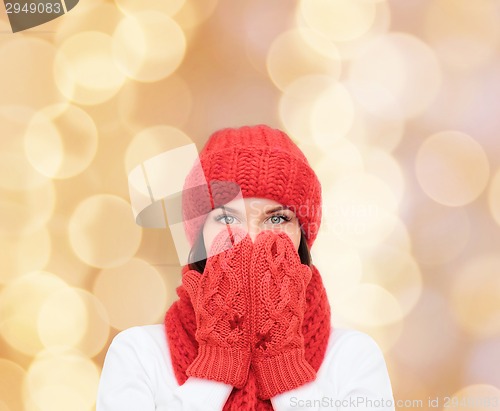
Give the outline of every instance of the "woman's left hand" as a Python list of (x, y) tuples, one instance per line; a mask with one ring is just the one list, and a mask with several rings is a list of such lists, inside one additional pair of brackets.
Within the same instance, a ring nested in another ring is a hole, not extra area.
[(214, 239), (203, 275), (195, 270), (189, 270), (183, 275), (182, 282), (190, 297), (195, 312), (197, 326), (195, 337), (198, 343), (198, 355), (185, 371), (188, 376), (223, 382), (241, 388), (245, 385), (249, 372), (251, 356), (249, 314), (249, 269), (252, 251), (252, 242), (247, 233), (242, 230), (232, 230), (232, 238), (224, 229)]
[(315, 379), (316, 373), (305, 358), (304, 339), (301, 329), (306, 308), (306, 290), (312, 275), (310, 267), (301, 263), (300, 258), (289, 236), (282, 232), (277, 233), (266, 229), (258, 235), (254, 243), (250, 271), (250, 291), (253, 316), (252, 367), (255, 372), (259, 398), (268, 399), (278, 394), (298, 387)]

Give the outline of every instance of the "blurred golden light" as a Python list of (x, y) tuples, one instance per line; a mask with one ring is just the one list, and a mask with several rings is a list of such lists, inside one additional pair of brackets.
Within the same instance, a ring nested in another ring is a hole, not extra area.
[[(308, 75), (299, 78), (286, 87), (280, 99), (279, 106), (279, 113), (281, 121), (288, 132), (294, 138), (300, 140), (312, 135), (311, 119), (313, 115), (313, 110), (318, 99), (326, 90), (330, 90), (329, 97), (334, 92), (337, 85), (336, 81), (330, 77), (325, 75)], [(346, 128), (349, 123), (345, 121), (341, 121), (342, 127)]]
[(122, 198), (109, 194), (99, 194), (87, 198), (80, 203), (72, 214), (68, 226), (70, 243), (74, 251), (80, 259), (89, 265), (102, 268), (114, 267), (123, 264), (133, 256), (139, 247), (142, 235), (142, 229), (135, 224), (130, 205)]
[[(100, 133), (98, 151), (91, 165), (86, 171), (76, 178), (69, 180), (70, 185), (57, 182), (59, 190), (58, 197), (64, 198), (67, 207), (73, 209), (79, 201), (87, 197), (100, 193), (108, 193), (127, 200), (129, 199), (129, 194), (127, 189), (126, 178), (123, 171), (123, 159), (128, 142), (132, 139), (132, 134), (120, 122), (118, 118), (112, 121), (118, 127), (103, 132), (101, 125), (97, 123), (98, 128)], [(71, 181), (81, 182), (81, 186), (77, 191), (71, 189)], [(116, 115), (115, 111), (112, 115)]]
[(46, 224), (53, 215), (55, 204), (55, 193), (54, 184), (51, 180), (47, 180), (45, 184), (37, 188), (26, 191), (13, 191), (0, 188), (0, 233), (12, 235), (27, 235), (39, 230)]
[(477, 257), (470, 259), (456, 274), (452, 285), (450, 302), (457, 321), (464, 329), (478, 338), (482, 338), (498, 334), (500, 331), (500, 300), (498, 297), (500, 294), (500, 278), (498, 274), (500, 271), (500, 257), (493, 255), (484, 255), (486, 256)]
[(484, 339), (476, 339), (464, 362), (465, 373), (462, 379), (463, 383), (476, 383), (478, 382), (490, 384), (497, 387), (500, 387), (500, 376), (497, 365), (500, 363), (500, 350), (497, 349), (500, 345), (500, 335), (498, 334), (495, 336)]
[(54, 292), (68, 288), (67, 284), (57, 276), (49, 272), (37, 271), (17, 277), (5, 286), (0, 295), (0, 317), (2, 320), (0, 323), (0, 333), (7, 343), (18, 351), (28, 355), (33, 355), (40, 351), (43, 347), (38, 331), (38, 319), (40, 311), (44, 304)]
[[(42, 109), (34, 115), (30, 120), (24, 138), (24, 143), (26, 155), (31, 165), (40, 173), (48, 177), (52, 177), (58, 171), (61, 166), (63, 154), (62, 139), (56, 127)], [(40, 135), (40, 140), (37, 139)]]
[(136, 166), (153, 157), (166, 151), (188, 144), (192, 144), (192, 140), (183, 132), (177, 128), (165, 125), (159, 125), (147, 128), (138, 133), (128, 145), (125, 156), (125, 168), (127, 174)]
[(389, 187), (381, 179), (369, 174), (359, 173), (340, 178), (332, 185), (325, 190), (323, 205), (323, 213), (329, 217), (325, 219), (325, 229), (333, 233), (341, 240), (356, 247), (372, 246), (381, 242), (393, 231), (396, 223), (395, 213), (397, 209), (397, 200)]
[(201, 2), (197, 0), (185, 0), (183, 6), (175, 16), (175, 19), (184, 30), (189, 30), (195, 28), (205, 21), (212, 15), (218, 4), (218, 0), (205, 0)]
[(165, 284), (159, 272), (146, 261), (135, 258), (121, 266), (102, 270), (96, 279), (93, 288), (93, 292), (106, 308), (111, 326), (117, 329), (122, 330), (137, 325), (152, 324), (158, 321), (164, 314), (166, 307), (166, 293)]
[(350, 93), (347, 90), (342, 84), (338, 83), (327, 88), (321, 93), (313, 104), (311, 114), (309, 119), (312, 131), (312, 136), (316, 144), (322, 147), (330, 145), (340, 137), (345, 137), (353, 125), (354, 119), (354, 107)]
[[(65, 204), (65, 199), (61, 192), (64, 191), (67, 195), (69, 191), (63, 185), (58, 192), (58, 206), (60, 210), (64, 210), (65, 215), (54, 216), (51, 234), (52, 250), (57, 250), (57, 252), (52, 252), (48, 263), (44, 270), (57, 273), (59, 277), (69, 284), (74, 287), (86, 287), (88, 283), (88, 279), (94, 268), (89, 266), (76, 256), (72, 249), (68, 236), (67, 228), (69, 219), (70, 211), (73, 207), (73, 202), (71, 205)], [(82, 187), (78, 184), (78, 195), (82, 195)], [(70, 180), (61, 180), (69, 184), (75, 184)]]
[(363, 114), (363, 120), (364, 133), (360, 136), (361, 144), (368, 145), (391, 153), (399, 144), (403, 138), (403, 134), (405, 130), (405, 124), (402, 118), (381, 119), (365, 111)]
[(462, 410), (487, 411), (500, 411), (500, 389), (492, 385), (484, 384), (475, 384), (464, 387), (450, 395), (448, 404), (444, 404), (442, 411)]
[(115, 2), (120, 11), (127, 15), (131, 15), (133, 16), (143, 11), (157, 11), (165, 14), (171, 16), (175, 15), (183, 6), (186, 0), (173, 0), (169, 1), (157, 0), (151, 0), (146, 3), (139, 2), (132, 0), (116, 0)]
[(490, 211), (494, 219), (499, 226), (500, 224), (500, 169), (498, 169), (492, 179), (489, 190), (489, 196), (488, 198)]
[(397, 199), (398, 204), (401, 202), (405, 191), (405, 181), (401, 167), (394, 157), (385, 151), (377, 148), (372, 148), (365, 151), (363, 155), (366, 172), (379, 178), (388, 185)]
[[(267, 72), (266, 61), (269, 50), (274, 40), (290, 28), (289, 20), (295, 13), (295, 9), (286, 2), (272, 2), (257, 1), (241, 3), (243, 7), (240, 10), (243, 21), (242, 22), (234, 20), (230, 25), (237, 24), (245, 38), (241, 40), (245, 48), (245, 57), (254, 68), (259, 72), (267, 76)], [(255, 25), (255, 21), (259, 21), (259, 26)], [(228, 11), (229, 16), (233, 11)]]
[(69, 410), (86, 411), (93, 409), (100, 375), (97, 365), (91, 360), (85, 357), (81, 353), (74, 349), (52, 347), (39, 353), (28, 369), (26, 381), (26, 400), (30, 400), (37, 406), (40, 411), (65, 411)]
[(390, 33), (368, 43), (352, 62), (349, 73), (349, 89), (367, 111), (385, 119), (412, 118), (422, 113), (433, 101), (441, 85), (441, 72), (439, 64), (431, 49), (419, 39), (406, 33)]
[(411, 252), (412, 250), (412, 242), (410, 238), (410, 234), (408, 232), (408, 228), (399, 216), (395, 215), (393, 222), (393, 230), (389, 234), (384, 240), (382, 244), (394, 247), (402, 251)]
[(365, 168), (362, 156), (356, 145), (352, 144), (347, 138), (339, 138), (335, 140), (335, 145), (328, 147), (324, 152), (323, 156), (318, 162), (314, 164), (314, 169), (320, 180), (325, 187), (332, 185), (341, 177), (364, 172)]
[(52, 44), (40, 39), (22, 35), (2, 36), (11, 40), (1, 44), (0, 51), (0, 91), (0, 105), (20, 105), (29, 107), (33, 109), (38, 109), (50, 104), (64, 101), (59, 93), (54, 82), (52, 71), (56, 50)]
[(179, 265), (175, 247), (172, 247), (172, 233), (164, 229), (156, 230), (144, 230), (143, 237), (140, 248), (136, 254), (136, 258), (142, 259), (147, 261), (157, 269), (165, 280), (167, 284), (167, 291), (169, 296), (169, 300), (173, 302), (176, 297), (175, 289), (177, 284), (171, 288), (168, 284), (172, 284), (180, 279), (181, 268)]
[(349, 41), (361, 36), (369, 30), (375, 20), (376, 8), (375, 3), (362, 0), (301, 0), (298, 10), (302, 15), (308, 25), (313, 29), (318, 31), (333, 41)]
[(105, 307), (98, 298), (86, 290), (79, 288), (65, 288), (56, 291), (49, 296), (40, 308), (38, 322), (38, 333), (44, 347), (49, 348), (61, 345), (78, 349), (81, 353), (90, 358), (98, 354), (107, 345), (110, 332), (109, 318)]
[[(426, 204), (425, 207), (417, 207), (413, 215), (410, 223), (413, 246), (413, 254), (418, 261), (427, 264), (444, 264), (454, 259), (463, 251), (469, 240), (471, 228), (469, 218), (466, 211), (462, 208), (451, 208), (435, 203), (430, 204)], [(449, 234), (453, 231), (453, 235)]]
[(85, 329), (83, 334), (78, 342), (75, 346), (81, 353), (90, 358), (95, 356), (104, 349), (107, 345), (110, 332), (109, 317), (105, 307), (99, 299), (91, 293), (86, 290), (75, 288), (75, 290), (79, 295), (80, 299), (85, 306), (87, 321), (88, 326)]
[(24, 140), (25, 151), (29, 161), (36, 170), (42, 174), (52, 178), (67, 178), (75, 176), (87, 168), (96, 154), (98, 142), (98, 132), (93, 120), (87, 113), (77, 106), (57, 104), (49, 106), (41, 110), (30, 120)]
[[(358, 324), (355, 325), (356, 329), (369, 335), (376, 341), (383, 353), (389, 353), (392, 348), (397, 342), (401, 334), (404, 327), (404, 321), (395, 321), (397, 322), (389, 323), (384, 325), (370, 326)], [(390, 372), (391, 382), (393, 381), (394, 377), (392, 371), (389, 367)], [(347, 323), (343, 327), (351, 327), (355, 324)], [(393, 389), (393, 392), (398, 392)], [(388, 364), (388, 359), (386, 359), (386, 360)]]
[[(304, 154), (316, 172), (316, 166), (321, 162), (324, 157), (324, 154), (322, 149), (316, 145), (307, 140), (307, 136), (301, 136), (305, 137), (299, 141), (294, 138), (294, 140), (297, 145)], [(341, 139), (344, 140), (346, 139)]]
[(417, 178), (421, 187), (426, 194), (436, 202), (449, 206), (462, 206), (475, 200), (483, 191), (488, 181), (489, 175), (489, 166), (488, 159), (481, 145), (468, 135), (455, 131), (444, 131), (432, 135), (421, 145), (417, 153), (415, 165)]
[[(383, 0), (358, 0), (363, 1), (370, 2), (375, 5), (375, 14), (374, 19), (368, 30), (362, 34), (347, 41), (334, 41), (338, 54), (342, 60), (350, 60), (356, 57), (365, 45), (377, 37), (389, 31), (391, 20), (391, 10), (387, 1)], [(311, 29), (311, 28), (307, 21), (302, 14), (297, 13), (297, 23), (298, 27)], [(307, 36), (305, 39), (311, 47), (315, 48), (318, 46), (314, 42), (310, 42)]]
[(52, 245), (50, 235), (46, 227), (42, 228), (27, 235), (16, 236), (12, 235), (0, 235), (0, 248), (3, 252), (0, 261), (0, 284), (7, 283), (17, 276), (32, 271), (44, 269), (48, 262), (52, 251)]
[(479, 0), (472, 2), (465, 0), (437, 0), (429, 3), (424, 25), (425, 33), (428, 41), (434, 49), (442, 62), (448, 66), (458, 70), (470, 70), (486, 63), (496, 56), (500, 41), (500, 26), (498, 22), (498, 2), (494, 0)]
[(119, 23), (113, 35), (113, 55), (116, 65), (129, 77), (135, 80), (147, 82), (157, 81), (173, 73), (180, 66), (186, 51), (186, 41), (183, 31), (175, 21), (166, 14), (156, 11), (142, 11), (126, 17)]
[[(8, 17), (6, 13), (4, 15), (3, 12), (0, 16), (0, 29), (2, 32), (11, 31), (11, 26), (8, 22)], [(4, 36), (0, 38), (0, 46), (6, 42), (10, 41), (13, 38), (10, 36)]]
[(447, 369), (446, 364), (455, 365), (460, 345), (460, 334), (453, 320), (448, 303), (439, 292), (429, 288), (423, 288), (421, 295), (415, 307), (405, 318), (405, 326), (399, 339), (391, 352), (397, 358), (400, 365), (404, 367), (405, 373), (416, 373), (421, 376), (431, 372), (437, 373), (444, 376)]
[(0, 358), (0, 381), (3, 381), (0, 385), (0, 410), (4, 411), (19, 411), (23, 410), (22, 397), (22, 389), (23, 383), (26, 373), (22, 367), (10, 360), (2, 358)]
[[(326, 38), (309, 29), (292, 29), (281, 34), (274, 40), (268, 52), (267, 59), (267, 68), (270, 78), (279, 89), (283, 90), (296, 79), (305, 75), (312, 74), (322, 74), (327, 75), (336, 80), (340, 77), (341, 69), (340, 57), (334, 44)], [(305, 40), (306, 36), (309, 42), (314, 42), (318, 43), (317, 48), (311, 48)]]
[[(189, 128), (196, 127), (200, 129), (196, 134), (206, 136), (209, 130), (227, 127), (238, 127), (244, 124), (271, 124), (276, 121), (276, 104), (279, 94), (270, 84), (268, 79), (262, 75), (256, 74), (250, 67), (245, 65), (245, 78), (243, 82), (241, 77), (228, 74), (241, 69), (234, 66), (234, 70), (227, 67), (223, 69), (226, 74), (220, 76), (211, 74), (209, 81), (203, 72), (193, 69), (198, 87), (196, 101), (196, 107), (203, 107), (203, 113), (199, 112), (206, 124), (211, 124), (208, 128), (198, 124), (193, 124), (193, 117), (190, 118)], [(226, 57), (216, 56), (207, 57), (207, 61), (217, 60), (226, 66), (227, 59), (232, 59), (232, 54), (226, 46), (224, 52)], [(236, 64), (237, 60), (228, 63), (232, 66)], [(194, 121), (194, 123), (200, 123), (200, 121)]]
[(396, 400), (409, 401), (404, 407), (396, 407), (397, 410), (404, 409), (411, 411), (415, 411), (422, 408), (427, 400), (433, 392), (430, 387), (432, 383), (426, 378), (424, 378), (403, 365), (399, 367), (397, 360), (392, 360), (387, 356), (386, 361), (390, 376), (392, 390)]
[(43, 345), (48, 348), (60, 345), (70, 347), (74, 347), (81, 339), (89, 325), (85, 306), (79, 295), (75, 289), (69, 287), (51, 293), (45, 300), (41, 306), (38, 315), (38, 320), (37, 324), (39, 337)]
[(340, 317), (354, 325), (360, 324), (364, 326), (375, 327), (395, 323), (401, 321), (404, 315), (398, 301), (392, 294), (382, 287), (375, 284), (361, 283), (350, 297), (343, 301), (337, 302), (336, 307), (337, 313)]
[(366, 255), (365, 259), (363, 280), (372, 283), (379, 285), (388, 291), (397, 299), (403, 316), (407, 315), (414, 307), (420, 296), (422, 289), (422, 276), (419, 267), (410, 253), (406, 250), (391, 246), (380, 244)]
[(10, 138), (0, 139), (0, 188), (19, 191), (32, 189), (41, 187), (47, 183), (48, 179), (36, 171), (29, 162), (26, 156), (23, 144), (23, 139), (29, 120), (36, 112), (25, 106), (0, 106), (0, 123), (2, 126), (2, 133)]
[(101, 1), (86, 0), (88, 1), (78, 3), (78, 7), (71, 9), (71, 19), (64, 18), (56, 20), (58, 25), (56, 29), (54, 42), (59, 45), (66, 39), (83, 32), (92, 31), (100, 32), (111, 36), (115, 28), (123, 16), (115, 3), (105, 3)]
[[(179, 127), (183, 125), (187, 120), (192, 108), (192, 93), (186, 81), (174, 73), (174, 74), (159, 81), (152, 83), (128, 82), (122, 89), (118, 97), (119, 101), (118, 106), (120, 121), (125, 124), (135, 132), (145, 127), (163, 124)], [(154, 101), (154, 105), (150, 104)]]
[(115, 65), (112, 55), (112, 37), (104, 33), (95, 31), (87, 31), (76, 34), (65, 40), (58, 49), (54, 65), (54, 75), (56, 83), (60, 91), (68, 100), (85, 105), (94, 105), (102, 103), (112, 98), (124, 84), (126, 77)]
[(354, 248), (342, 243), (331, 233), (324, 230), (320, 230), (319, 234), (311, 251), (313, 262), (320, 272), (330, 300), (335, 303), (348, 299), (356, 290), (360, 282), (362, 275), (362, 263), (358, 252)]

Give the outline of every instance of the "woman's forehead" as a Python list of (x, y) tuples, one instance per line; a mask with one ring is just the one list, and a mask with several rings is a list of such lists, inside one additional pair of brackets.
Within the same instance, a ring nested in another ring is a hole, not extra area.
[(282, 209), (287, 209), (287, 207), (276, 201), (269, 199), (265, 198), (253, 197), (247, 198), (241, 198), (235, 199), (218, 208), (224, 208), (231, 212), (231, 210), (238, 211), (251, 211), (270, 212), (271, 210)]

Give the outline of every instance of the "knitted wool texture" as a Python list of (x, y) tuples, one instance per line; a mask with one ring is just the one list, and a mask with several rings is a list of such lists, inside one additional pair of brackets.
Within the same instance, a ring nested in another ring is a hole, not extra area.
[(256, 378), (260, 398), (266, 399), (298, 387), (315, 379), (316, 374), (310, 364), (305, 360), (304, 343), (301, 328), (306, 308), (306, 290), (312, 275), (311, 268), (301, 263), (300, 258), (291, 239), (285, 232), (264, 230), (257, 235), (253, 248), (249, 271), (252, 315), (250, 319), (253, 352), (252, 365)]
[[(176, 291), (179, 298), (168, 310), (165, 317), (165, 326), (173, 368), (177, 380), (180, 386), (187, 380), (186, 370), (191, 365), (198, 354), (198, 343), (195, 337), (196, 329), (196, 315), (188, 293), (183, 286), (179, 286)], [(306, 291), (306, 306), (302, 326), (302, 332), (304, 339), (305, 359), (317, 373), (325, 355), (331, 329), (330, 320), (330, 308), (325, 289), (318, 270), (313, 264), (311, 268), (312, 276)], [(255, 411), (274, 410), (270, 400), (262, 400), (257, 397), (256, 373), (251, 368), (245, 385), (240, 389), (234, 387), (222, 411)], [(189, 270), (188, 266), (183, 266), (183, 275)]]
[[(303, 154), (286, 134), (263, 125), (233, 129), (224, 129), (213, 134), (200, 154), (200, 165), (193, 167), (185, 182), (183, 194), (183, 214), (185, 231), (191, 246), (196, 242), (207, 215), (211, 210), (232, 200), (240, 193), (244, 197), (259, 197), (271, 199), (289, 207), (295, 213), (304, 232), (308, 246), (311, 247), (317, 235), (321, 219), (321, 187), (317, 178)], [(188, 378), (186, 371), (198, 355), (196, 314), (187, 291), (181, 284), (176, 290), (179, 298), (166, 313), (164, 321), (173, 367), (178, 382), (181, 386)], [(325, 355), (331, 328), (330, 321), (330, 307), (320, 274), (315, 266), (311, 265), (311, 279), (306, 290), (306, 304), (302, 325), (306, 361), (317, 372)], [(256, 374), (251, 367), (248, 378), (243, 388), (233, 388), (223, 410), (272, 410), (271, 401), (257, 398)], [(186, 264), (181, 271), (183, 276), (190, 270)]]
[(253, 245), (249, 235), (242, 229), (220, 231), (213, 240), (211, 247), (211, 256), (207, 261), (203, 274), (195, 270), (189, 270), (183, 275), (182, 284), (188, 292), (195, 311), (197, 324), (196, 339), (199, 343), (198, 355), (188, 368), (186, 375), (224, 382), (241, 389), (246, 381), (250, 365), (251, 353), (249, 342), (251, 337), (250, 286), (250, 263), (252, 259)]
[(321, 220), (321, 184), (304, 155), (293, 141), (283, 132), (264, 125), (242, 127), (237, 129), (223, 129), (212, 134), (200, 153), (198, 163), (194, 164), (185, 181), (182, 197), (182, 211), (185, 231), (189, 243), (192, 247), (200, 233), (208, 213), (215, 208), (232, 200), (240, 194), (244, 197), (257, 197), (271, 199), (289, 207), (296, 215), (304, 232), (308, 246), (311, 247), (317, 235)]

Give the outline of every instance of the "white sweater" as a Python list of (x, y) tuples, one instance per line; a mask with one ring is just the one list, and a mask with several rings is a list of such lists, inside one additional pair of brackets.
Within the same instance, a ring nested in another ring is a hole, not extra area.
[[(136, 326), (122, 331), (114, 337), (106, 355), (98, 388), (96, 411), (173, 411), (186, 410), (221, 411), (232, 390), (232, 386), (219, 382), (190, 377), (182, 386), (178, 385), (172, 366), (163, 324)], [(361, 410), (394, 411), (394, 402), (391, 385), (383, 355), (376, 342), (367, 334), (354, 330), (336, 328), (332, 330), (324, 360), (314, 381), (270, 399), (275, 411), (302, 410)]]

